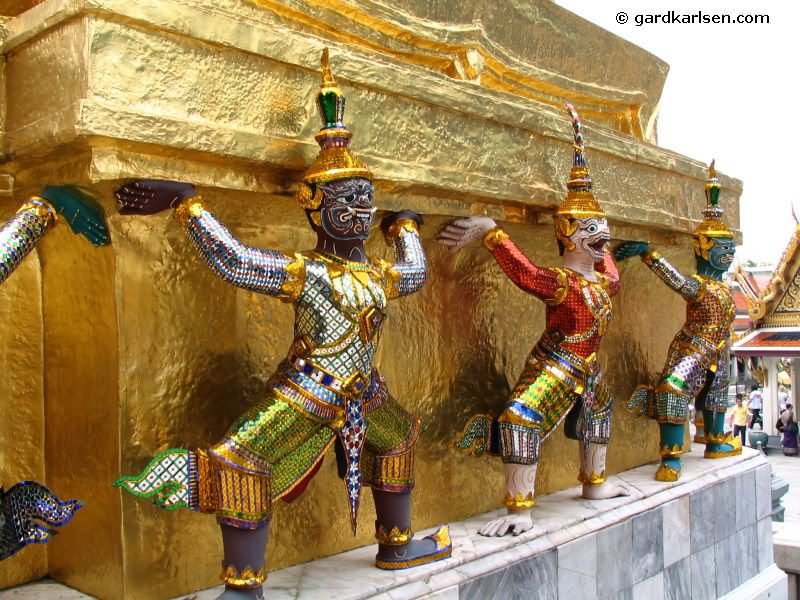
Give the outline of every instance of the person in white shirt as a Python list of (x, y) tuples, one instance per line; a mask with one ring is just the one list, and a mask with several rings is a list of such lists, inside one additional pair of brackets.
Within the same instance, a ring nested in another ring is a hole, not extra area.
[(781, 412), (784, 410), (788, 402), (789, 396), (784, 386), (780, 386), (778, 393), (778, 401)]
[(757, 423), (764, 424), (760, 415), (763, 407), (763, 394), (758, 384), (753, 384), (749, 399), (749, 403), (748, 407), (752, 414), (751, 423)]

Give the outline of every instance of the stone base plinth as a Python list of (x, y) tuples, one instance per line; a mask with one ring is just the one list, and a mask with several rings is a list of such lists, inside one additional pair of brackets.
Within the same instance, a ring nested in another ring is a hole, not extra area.
[[(372, 565), (376, 546), (367, 546), (331, 557), (270, 573), (266, 597), (270, 600), (375, 599), (388, 600), (423, 598), (442, 600), (467, 600), (492, 598), (585, 599), (599, 598), (694, 599), (761, 597), (779, 600), (786, 598), (786, 575), (775, 566), (773, 555), (769, 464), (759, 452), (745, 448), (741, 456), (718, 460), (702, 459), (702, 446), (697, 445), (685, 456), (682, 480), (672, 485), (653, 481), (654, 464), (630, 470), (613, 477), (631, 491), (628, 497), (599, 501), (582, 500), (577, 487), (542, 496), (534, 509), (535, 529), (518, 537), (486, 538), (477, 534), (480, 526), (503, 511), (484, 514), (450, 526), (454, 545), (453, 558), (429, 566), (395, 573), (376, 570)], [(199, 591), (195, 600), (209, 600), (221, 593), (222, 587)], [(19, 600), (36, 590), (36, 584), (10, 591)], [(52, 587), (34, 597), (56, 598)]]

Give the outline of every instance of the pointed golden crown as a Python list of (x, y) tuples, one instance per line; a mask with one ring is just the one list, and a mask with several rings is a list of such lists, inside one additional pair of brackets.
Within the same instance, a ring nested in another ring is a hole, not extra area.
[(312, 186), (336, 180), (357, 177), (372, 179), (372, 175), (366, 166), (348, 147), (352, 135), (343, 122), (345, 106), (345, 98), (337, 84), (330, 68), (328, 48), (324, 48), (321, 59), (322, 81), (317, 99), (317, 105), (322, 121), (323, 126), (315, 138), (321, 148), (318, 156), (303, 176), (303, 183), (298, 186), (297, 200), (305, 209), (318, 209), (323, 196), (317, 187), (315, 191)]
[(734, 234), (721, 219), (725, 211), (719, 206), (719, 201), (720, 185), (715, 168), (715, 160), (713, 159), (708, 168), (708, 178), (705, 183), (706, 206), (703, 212), (704, 219), (694, 232), (694, 237), (719, 238), (733, 238)]
[(567, 186), (568, 191), (565, 199), (556, 211), (556, 217), (568, 217), (581, 219), (594, 217), (599, 218), (605, 218), (605, 214), (592, 193), (592, 182), (586, 162), (582, 126), (579, 116), (572, 105), (567, 103), (566, 108), (571, 118), (574, 135), (574, 143), (573, 162)]

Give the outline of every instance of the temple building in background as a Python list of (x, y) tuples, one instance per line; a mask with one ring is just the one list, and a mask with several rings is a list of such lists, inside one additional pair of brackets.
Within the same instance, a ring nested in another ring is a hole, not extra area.
[(737, 384), (757, 381), (764, 386), (764, 431), (775, 434), (775, 423), (781, 409), (779, 395), (781, 388), (789, 391), (790, 402), (797, 406), (800, 347), (800, 225), (797, 225), (776, 267), (737, 267), (735, 273), (734, 296), (737, 306), (736, 331), (739, 339), (733, 346), (735, 369), (743, 369), (742, 376), (737, 377)]

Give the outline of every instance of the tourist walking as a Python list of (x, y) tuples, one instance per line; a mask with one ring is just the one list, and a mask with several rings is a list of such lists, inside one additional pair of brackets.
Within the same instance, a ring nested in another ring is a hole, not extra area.
[(743, 404), (743, 399), (742, 394), (736, 393), (736, 404), (733, 409), (732, 416), (733, 432), (734, 436), (740, 436), (742, 446), (744, 446), (746, 441), (745, 437), (747, 428), (749, 411), (748, 412), (748, 407)]
[(752, 424), (757, 422), (763, 426), (763, 421), (761, 416), (761, 412), (763, 407), (763, 395), (760, 385), (754, 384), (750, 393), (748, 407), (752, 414)]

